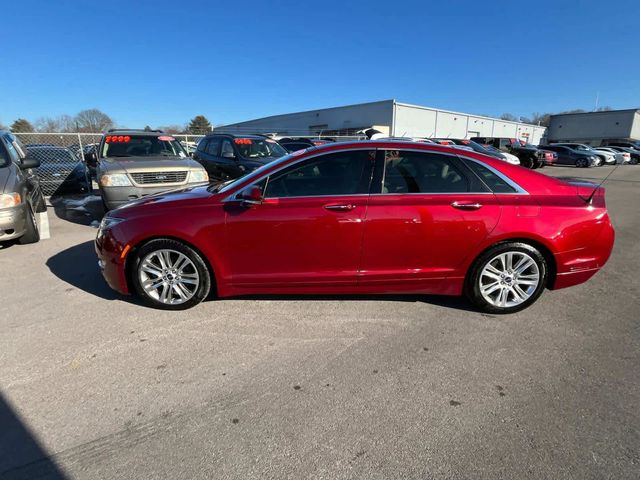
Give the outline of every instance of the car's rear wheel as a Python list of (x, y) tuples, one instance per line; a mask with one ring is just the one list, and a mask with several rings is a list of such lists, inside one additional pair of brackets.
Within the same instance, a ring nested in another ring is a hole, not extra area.
[(525, 243), (515, 242), (508, 242), (496, 245), (481, 255), (474, 263), (467, 278), (465, 289), (467, 297), (483, 311), (491, 313), (511, 313), (519, 311), (527, 307), (536, 301), (542, 293), (547, 282), (548, 268), (544, 256), (535, 248)]
[(201, 256), (190, 247), (178, 241), (167, 239), (157, 239), (146, 243), (137, 253), (132, 274), (132, 278), (136, 291), (149, 305), (159, 308), (171, 310), (179, 310), (191, 308), (206, 298), (211, 288), (211, 280), (208, 268)]
[(29, 244), (38, 242), (40, 239), (40, 234), (35, 213), (34, 212), (30, 205), (27, 205), (26, 223), (25, 232), (18, 240), (18, 244)]

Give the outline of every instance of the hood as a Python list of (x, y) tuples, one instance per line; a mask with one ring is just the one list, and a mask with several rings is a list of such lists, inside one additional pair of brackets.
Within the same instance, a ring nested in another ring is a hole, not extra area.
[(0, 194), (5, 193), (4, 190), (5, 189), (12, 172), (12, 168), (10, 164), (9, 166), (2, 168), (0, 168)]
[(194, 160), (187, 158), (159, 156), (151, 156), (147, 157), (127, 157), (105, 158), (101, 159), (101, 167), (107, 169), (121, 169), (127, 171), (132, 171), (148, 169), (161, 169), (174, 170), (197, 169), (203, 168), (200, 164)]
[(167, 207), (178, 206), (183, 203), (187, 203), (191, 204), (200, 200), (210, 199), (214, 195), (208, 189), (209, 185), (203, 185), (177, 189), (151, 195), (147, 195), (140, 199), (132, 201), (124, 205), (113, 210), (113, 216), (122, 218), (139, 215), (150, 209), (166, 209)]

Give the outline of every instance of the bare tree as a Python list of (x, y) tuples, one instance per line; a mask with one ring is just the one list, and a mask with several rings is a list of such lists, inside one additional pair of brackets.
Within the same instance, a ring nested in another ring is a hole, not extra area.
[(98, 133), (106, 130), (114, 125), (113, 120), (105, 113), (97, 109), (87, 109), (89, 110), (84, 110), (78, 113), (75, 118), (75, 122), (77, 126), (77, 130), (81, 132)]
[(500, 117), (500, 119), (508, 121), (518, 121), (518, 119), (515, 115), (508, 113), (503, 113)]
[(187, 127), (175, 124), (173, 125), (161, 126), (157, 128), (167, 133), (170, 134), (180, 134), (185, 132)]
[(40, 117), (33, 123), (37, 132), (59, 132), (63, 133), (74, 132), (76, 129), (76, 124), (74, 118), (68, 115), (61, 115), (57, 117)]

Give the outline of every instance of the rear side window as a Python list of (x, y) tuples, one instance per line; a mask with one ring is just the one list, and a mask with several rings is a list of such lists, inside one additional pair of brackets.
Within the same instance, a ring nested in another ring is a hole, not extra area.
[(468, 180), (465, 176), (451, 161), (446, 155), (433, 153), (393, 150), (386, 150), (384, 154), (384, 169), (383, 193), (392, 194), (415, 193), (461, 193), (470, 191), (470, 185)]
[(196, 149), (199, 151), (204, 152), (208, 141), (206, 137), (199, 141)]
[(483, 165), (474, 161), (467, 160), (465, 164), (480, 177), (485, 184), (495, 193), (517, 193), (517, 190), (499, 176)]
[(220, 142), (220, 138), (210, 138), (206, 147), (205, 152), (206, 153), (213, 156), (217, 156), (218, 154)]

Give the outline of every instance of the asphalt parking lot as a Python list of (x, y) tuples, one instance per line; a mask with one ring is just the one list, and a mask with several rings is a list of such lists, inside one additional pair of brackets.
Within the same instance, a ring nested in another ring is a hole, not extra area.
[[(463, 299), (439, 297), (258, 298), (208, 301), (186, 312), (154, 311), (111, 291), (100, 277), (92, 244), (101, 210), (98, 198), (57, 200), (48, 210), (50, 238), (33, 245), (0, 248), (2, 295), (0, 336), (0, 479), (45, 478), (274, 478), (519, 478), (638, 478), (640, 471), (640, 309), (638, 268), (640, 264), (640, 167), (622, 166), (607, 181), (607, 204), (617, 232), (614, 252), (607, 266), (587, 284), (546, 294), (531, 308), (508, 317), (476, 313)], [(585, 169), (558, 167), (543, 170), (550, 175), (598, 180), (611, 171), (611, 167)]]

